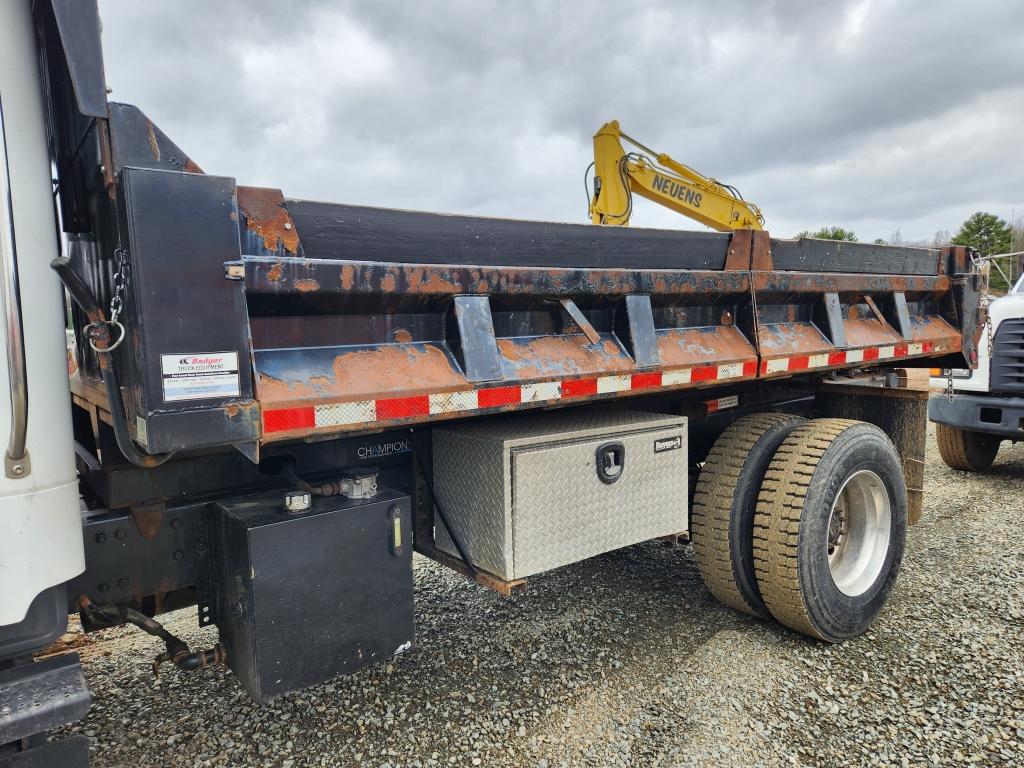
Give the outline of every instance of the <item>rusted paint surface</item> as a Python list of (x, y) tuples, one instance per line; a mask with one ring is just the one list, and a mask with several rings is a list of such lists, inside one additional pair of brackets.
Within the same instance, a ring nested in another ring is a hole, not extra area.
[(767, 231), (755, 231), (753, 234), (753, 239), (750, 263), (750, 270), (767, 271), (772, 270), (771, 237)]
[(969, 249), (965, 246), (946, 246), (941, 249), (940, 269), (944, 271), (950, 269), (955, 273), (963, 273), (968, 271), (968, 253)]
[(370, 348), (305, 350), (306, 355), (282, 358), (271, 352), (257, 353), (257, 368), (256, 389), (263, 408), (270, 409), (314, 403), (354, 401), (385, 397), (400, 397), (448, 391), (467, 387), (467, 382), (443, 349), (435, 344), (389, 344)]
[(724, 270), (746, 270), (750, 268), (751, 250), (753, 239), (753, 230), (748, 229), (732, 231), (724, 266)]
[(893, 327), (886, 322), (881, 322), (875, 317), (870, 315), (866, 317), (847, 318), (844, 323), (847, 343), (847, 347), (857, 347), (877, 345), (896, 344), (903, 341), (902, 337)]
[(941, 346), (944, 351), (949, 352), (961, 351), (962, 339), (960, 332), (941, 317), (931, 315), (922, 317), (918, 316), (911, 316), (911, 338), (913, 342), (932, 341)]
[(355, 271), (353, 266), (347, 264), (341, 266), (340, 273), (340, 284), (343, 291), (351, 291), (355, 284)]
[(632, 360), (610, 334), (602, 334), (602, 342), (592, 345), (585, 335), (568, 335), (505, 339), (498, 339), (497, 344), (503, 363), (502, 367), (506, 380), (530, 381), (577, 375), (587, 375), (633, 371), (635, 367)]
[(314, 278), (320, 283), (319, 292), (354, 294), (400, 294), (404, 296), (443, 297), (460, 294), (538, 295), (556, 297), (592, 294), (611, 296), (639, 293), (654, 295), (698, 295), (715, 296), (748, 293), (750, 289), (749, 272), (642, 270), (611, 270), (392, 264), (369, 262), (343, 262), (287, 258), (278, 259), (246, 258), (246, 290), (251, 293), (296, 293), (299, 281)]
[(527, 585), (527, 579), (505, 580), (491, 573), (475, 568), (475, 576), (462, 560), (451, 556), (437, 549), (433, 549), (428, 552), (421, 552), (426, 556), (476, 582), (506, 597), (525, 589)]
[(116, 198), (116, 178), (114, 172), (110, 135), (109, 120), (105, 118), (97, 118), (96, 122), (98, 139), (104, 184), (108, 197), (112, 200)]
[(734, 327), (709, 326), (697, 328), (663, 329), (658, 331), (658, 346), (662, 364), (667, 368), (729, 363), (756, 358), (756, 351), (753, 346), (739, 330)]
[[(903, 344), (908, 342), (888, 324), (881, 323), (874, 317), (847, 319), (844, 324), (847, 344), (843, 347), (834, 347), (820, 330), (810, 322), (760, 324), (759, 329), (760, 352), (764, 359), (826, 353), (830, 351)], [(959, 332), (938, 316), (911, 317), (912, 337), (909, 342), (930, 342), (935, 345), (935, 354), (959, 351), (960, 345)]]
[(762, 355), (768, 358), (825, 352), (834, 348), (818, 328), (809, 322), (761, 323), (758, 328), (758, 337)]
[[(411, 267), (405, 271), (406, 288), (411, 293), (433, 294), (460, 293), (464, 292), (458, 278), (442, 270), (420, 267)], [(394, 291), (395, 279), (387, 289), (382, 283), (382, 287), (389, 291)]]
[(238, 205), (246, 220), (247, 228), (262, 238), (265, 247), (270, 251), (277, 251), (282, 247), (288, 254), (297, 254), (299, 249), (299, 237), (293, 221), (285, 206), (282, 191), (275, 189), (237, 186)]
[(129, 507), (130, 512), (140, 534), (143, 538), (149, 540), (154, 538), (159, 532), (162, 522), (165, 506), (164, 502), (160, 501), (149, 504), (132, 506)]
[(301, 293), (317, 291), (319, 288), (319, 284), (317, 280), (311, 279), (296, 280), (295, 287)]
[(819, 294), (825, 292), (883, 294), (899, 291), (910, 293), (941, 293), (949, 290), (950, 280), (947, 276), (872, 275), (837, 273), (796, 272), (775, 271), (771, 272), (754, 272), (752, 277), (753, 287), (757, 293), (774, 294), (782, 297), (795, 294)]
[(147, 136), (149, 145), (152, 156), (155, 161), (159, 162), (161, 158), (161, 154), (154, 127), (152, 120), (146, 119)]

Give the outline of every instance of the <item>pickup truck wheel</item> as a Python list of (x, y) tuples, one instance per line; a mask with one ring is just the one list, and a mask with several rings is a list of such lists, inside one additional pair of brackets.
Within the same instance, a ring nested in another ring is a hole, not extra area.
[(998, 452), (1001, 440), (997, 436), (964, 430), (953, 426), (939, 423), (936, 426), (936, 437), (940, 455), (945, 464), (953, 469), (976, 472), (985, 470), (992, 465)]
[(874, 425), (843, 419), (818, 419), (796, 428), (779, 448), (766, 473), (757, 506), (753, 538), (755, 571), (763, 600), (775, 618), (792, 629), (829, 642), (839, 642), (865, 632), (887, 601), (902, 562), (907, 524), (907, 494), (899, 458), (889, 438)]
[(807, 421), (800, 416), (777, 413), (762, 413), (741, 418), (727, 428), (716, 441), (705, 462), (698, 479), (691, 509), (691, 537), (696, 561), (705, 584), (711, 593), (724, 604), (741, 611), (768, 619), (770, 614), (760, 595), (754, 569), (752, 540), (755, 508), (764, 475), (776, 450), (793, 429)]

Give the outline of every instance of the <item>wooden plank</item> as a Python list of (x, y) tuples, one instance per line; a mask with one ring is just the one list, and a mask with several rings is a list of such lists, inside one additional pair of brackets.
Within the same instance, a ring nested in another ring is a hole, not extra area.
[(476, 568), (475, 578), (463, 561), (434, 548), (431, 552), (420, 552), (426, 556), (447, 567), (506, 597), (510, 597), (514, 593), (524, 590), (527, 584), (527, 579), (504, 580), (490, 573)]

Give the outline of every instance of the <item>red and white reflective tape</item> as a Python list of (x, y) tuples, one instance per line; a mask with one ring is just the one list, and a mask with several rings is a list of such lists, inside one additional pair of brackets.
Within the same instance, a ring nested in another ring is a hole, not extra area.
[[(681, 387), (734, 380), (753, 379), (759, 373), (756, 359), (722, 365), (709, 365), (658, 371), (468, 389), (442, 393), (265, 410), (262, 415), (264, 435), (346, 427), (440, 415), (472, 412), (618, 393)], [(760, 376), (767, 376), (928, 354), (936, 350), (932, 342), (921, 342), (761, 360)], [(730, 406), (727, 397), (723, 405), (720, 400), (708, 401), (709, 412)]]
[(816, 369), (916, 356), (933, 352), (935, 345), (931, 342), (903, 343), (885, 346), (788, 357), (783, 357), (761, 360), (761, 376), (798, 372)]
[(263, 434), (344, 427), (361, 424), (493, 409), (535, 403), (542, 403), (601, 395), (676, 387), (755, 377), (757, 370), (756, 360), (725, 364), (657, 371), (481, 388), (406, 397), (324, 404), (263, 411)]

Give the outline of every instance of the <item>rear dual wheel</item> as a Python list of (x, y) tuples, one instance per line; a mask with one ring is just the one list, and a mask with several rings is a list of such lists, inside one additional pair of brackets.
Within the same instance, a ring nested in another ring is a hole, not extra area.
[(764, 618), (770, 615), (761, 597), (755, 575), (752, 540), (755, 510), (762, 480), (777, 449), (793, 429), (807, 422), (803, 417), (778, 413), (760, 413), (741, 418), (732, 424), (719, 436), (706, 459), (699, 476), (691, 509), (691, 536), (695, 558), (706, 587), (719, 601), (737, 610)]
[(901, 465), (893, 444), (881, 430), (871, 424), (843, 419), (819, 419), (795, 429), (780, 446), (765, 475), (756, 510), (753, 535), (755, 571), (762, 596), (773, 617), (791, 628), (829, 642), (839, 642), (866, 632), (887, 601), (902, 562), (907, 527), (907, 495)]
[(719, 439), (705, 462), (695, 496), (691, 529), (696, 559), (709, 590), (726, 604), (755, 615), (772, 616), (793, 629), (830, 642), (838, 642), (866, 631), (886, 602), (901, 564), (905, 540), (907, 507), (905, 483), (896, 450), (881, 429), (865, 423), (838, 419), (807, 420), (776, 414), (761, 414), (736, 421)]

